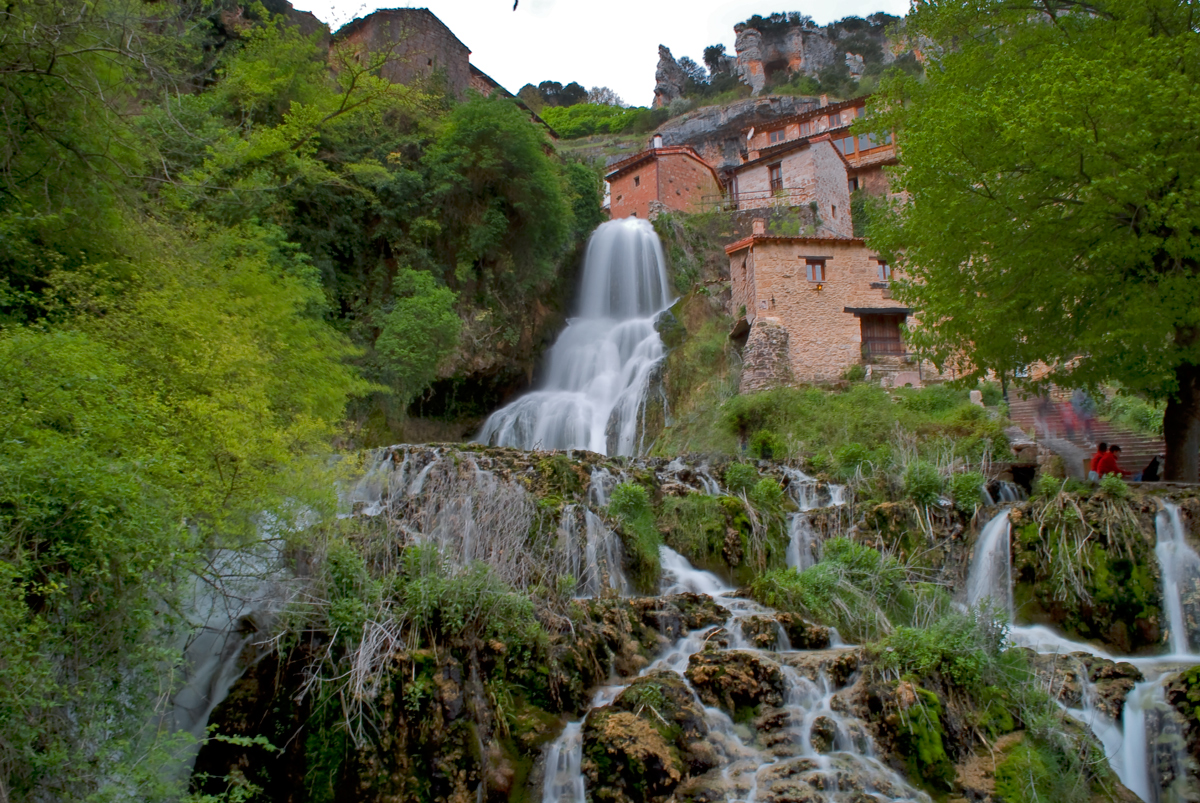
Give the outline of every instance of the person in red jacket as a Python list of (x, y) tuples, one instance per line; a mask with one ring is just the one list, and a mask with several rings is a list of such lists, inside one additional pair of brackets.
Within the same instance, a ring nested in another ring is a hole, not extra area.
[(1098, 481), (1100, 476), (1098, 472), (1098, 463), (1100, 459), (1108, 450), (1108, 444), (1104, 442), (1097, 443), (1097, 449), (1090, 460), (1088, 479), (1091, 481)]
[(1096, 470), (1099, 476), (1102, 477), (1112, 474), (1122, 477), (1128, 477), (1132, 472), (1126, 471), (1120, 468), (1118, 464), (1118, 460), (1121, 450), (1120, 446), (1115, 444), (1110, 446), (1108, 452), (1101, 456), (1097, 461), (1096, 466)]

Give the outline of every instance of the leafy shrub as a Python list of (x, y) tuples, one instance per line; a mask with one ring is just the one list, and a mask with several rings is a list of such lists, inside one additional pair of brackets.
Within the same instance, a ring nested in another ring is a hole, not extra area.
[(755, 467), (745, 463), (733, 463), (726, 470), (724, 477), (726, 488), (730, 493), (740, 493), (753, 487), (759, 478), (759, 473)]
[(635, 483), (619, 483), (612, 491), (608, 511), (621, 525), (624, 546), (630, 559), (634, 582), (644, 591), (651, 592), (655, 590), (661, 570), (659, 549), (662, 543), (661, 535), (658, 531), (648, 493), (644, 487)]
[(1007, 650), (1005, 641), (1007, 632), (1004, 621), (987, 608), (967, 614), (950, 611), (926, 628), (899, 627), (870, 648), (874, 670), (886, 676), (911, 675), (923, 680), (940, 681), (973, 695), (979, 694), (988, 686), (1006, 686), (1024, 677), (1025, 666), (1019, 650)]
[(896, 394), (900, 400), (900, 404), (907, 410), (929, 413), (939, 413), (948, 411), (969, 402), (969, 391), (944, 384), (935, 384), (919, 389), (897, 389)]
[(755, 458), (768, 460), (783, 458), (786, 453), (786, 445), (780, 437), (769, 430), (763, 429), (755, 433), (751, 439), (749, 445), (750, 454)]
[(1100, 479), (1099, 486), (1100, 492), (1109, 498), (1115, 500), (1121, 500), (1130, 497), (1130, 491), (1129, 487), (1121, 477), (1114, 475), (1108, 475)]
[(857, 363), (848, 367), (842, 374), (842, 379), (849, 381), (863, 381), (866, 377), (866, 367), (861, 364)]
[(873, 639), (891, 630), (891, 616), (902, 618), (913, 608), (914, 595), (906, 583), (906, 571), (896, 559), (843, 537), (826, 541), (821, 562), (801, 572), (790, 569), (767, 572), (752, 582), (751, 591), (755, 599), (768, 606), (801, 614), (838, 629), (843, 636), (855, 641)]
[(566, 140), (598, 134), (620, 134), (635, 123), (643, 110), (637, 107), (629, 108), (600, 104), (586, 104), (582, 103), (564, 107), (545, 107), (539, 115)]
[(1003, 399), (1003, 392), (1000, 385), (996, 383), (982, 383), (979, 389), (981, 390), (984, 404), (989, 407), (995, 407), (1001, 403)]
[(965, 472), (953, 475), (950, 481), (950, 491), (956, 508), (961, 511), (969, 513), (982, 504), (983, 499), (982, 488), (986, 478), (979, 472)]
[(1098, 411), (1101, 416), (1117, 424), (1125, 426), (1143, 434), (1161, 437), (1163, 433), (1163, 417), (1165, 406), (1163, 402), (1149, 402), (1137, 396), (1127, 395), (1115, 395), (1100, 403)]
[(906, 496), (917, 504), (924, 505), (932, 505), (938, 501), (943, 487), (943, 480), (935, 465), (924, 460), (915, 460), (908, 465), (903, 476), (903, 485)]
[(1036, 477), (1033, 484), (1033, 495), (1038, 498), (1049, 499), (1056, 496), (1063, 490), (1064, 480), (1057, 478), (1046, 472), (1039, 472)]
[(777, 481), (771, 478), (762, 478), (748, 491), (747, 498), (756, 510), (764, 513), (778, 515), (782, 510), (786, 501), (785, 494)]

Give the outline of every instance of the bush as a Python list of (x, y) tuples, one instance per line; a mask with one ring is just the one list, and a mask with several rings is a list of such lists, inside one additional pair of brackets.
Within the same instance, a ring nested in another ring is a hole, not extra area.
[(999, 384), (995, 383), (982, 383), (979, 389), (981, 390), (984, 404), (989, 407), (995, 407), (1003, 401), (1003, 392)]
[(1098, 411), (1101, 416), (1117, 424), (1126, 426), (1140, 433), (1160, 437), (1163, 433), (1163, 417), (1165, 406), (1162, 402), (1150, 402), (1136, 396), (1126, 395), (1115, 395), (1100, 404)]
[(776, 480), (769, 478), (762, 478), (749, 490), (747, 498), (757, 511), (770, 515), (777, 515), (782, 512), (786, 499), (784, 492)]
[(726, 470), (724, 477), (727, 492), (736, 494), (747, 491), (755, 485), (760, 477), (756, 468), (746, 463), (733, 463)]
[(648, 493), (641, 485), (626, 482), (618, 484), (612, 491), (608, 508), (610, 515), (620, 523), (625, 550), (630, 559), (633, 581), (643, 592), (656, 592), (661, 569), (659, 550), (663, 542), (656, 525)]
[(936, 466), (924, 460), (915, 460), (908, 465), (903, 476), (903, 482), (905, 495), (914, 502), (921, 505), (930, 505), (938, 503), (943, 487), (943, 480)]
[(780, 437), (771, 431), (765, 429), (757, 431), (749, 442), (749, 452), (754, 458), (770, 460), (783, 458), (786, 453), (786, 445)]
[(866, 369), (864, 365), (860, 364), (853, 364), (846, 369), (842, 375), (842, 379), (849, 381), (863, 381), (866, 377)]
[(893, 617), (903, 620), (911, 611), (915, 603), (914, 593), (907, 585), (905, 569), (896, 559), (841, 536), (826, 542), (822, 561), (802, 572), (789, 569), (771, 571), (757, 578), (751, 585), (751, 592), (755, 599), (770, 607), (802, 614), (824, 624), (836, 627), (843, 636), (854, 641), (870, 640), (890, 631)]
[(1100, 479), (1099, 486), (1100, 492), (1112, 500), (1121, 500), (1130, 497), (1130, 488), (1120, 476), (1112, 475), (1107, 475)]
[(978, 472), (965, 472), (953, 475), (950, 482), (950, 490), (956, 508), (965, 513), (971, 513), (983, 503), (982, 487), (985, 481), (984, 476)]
[(1006, 650), (1006, 623), (988, 608), (970, 613), (948, 612), (927, 628), (900, 627), (870, 648), (874, 670), (885, 676), (911, 675), (924, 681), (942, 682), (976, 697), (988, 686), (1007, 686), (1025, 677), (1025, 667), (1019, 649)]

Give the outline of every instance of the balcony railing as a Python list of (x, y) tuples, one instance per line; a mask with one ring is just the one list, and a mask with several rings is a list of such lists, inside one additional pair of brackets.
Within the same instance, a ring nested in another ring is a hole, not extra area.
[(761, 208), (800, 206), (812, 200), (811, 190), (787, 187), (775, 190), (741, 192), (730, 195), (710, 195), (702, 197), (701, 204), (707, 208), (722, 211), (738, 211)]

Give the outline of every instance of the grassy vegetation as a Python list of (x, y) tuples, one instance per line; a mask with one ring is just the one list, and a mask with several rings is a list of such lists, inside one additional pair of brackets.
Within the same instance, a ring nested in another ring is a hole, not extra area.
[(612, 492), (608, 509), (609, 513), (619, 524), (634, 583), (642, 590), (649, 593), (655, 592), (661, 571), (659, 552), (662, 539), (655, 522), (654, 511), (648, 494), (644, 486), (627, 482), (616, 485)]

